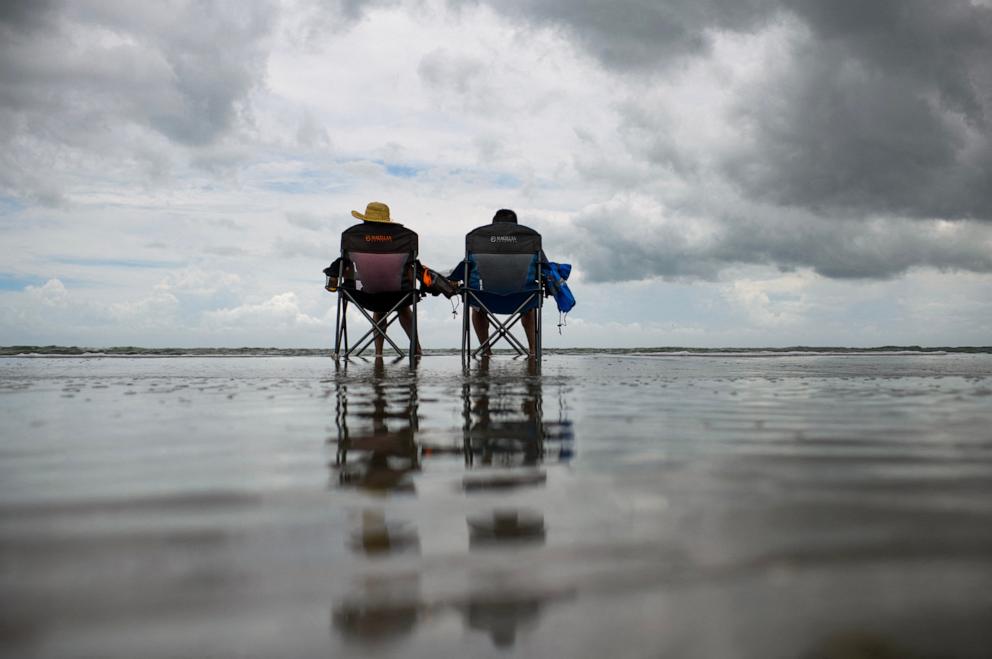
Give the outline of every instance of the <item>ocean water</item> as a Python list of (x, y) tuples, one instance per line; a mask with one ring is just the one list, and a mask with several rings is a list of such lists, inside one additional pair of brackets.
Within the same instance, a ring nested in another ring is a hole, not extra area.
[(0, 357), (0, 655), (15, 657), (825, 657), (987, 657), (992, 655), (992, 354), (745, 352), (741, 353), (584, 352), (547, 355), (540, 370), (504, 355), (464, 368), (456, 354), (430, 354), (412, 371), (406, 363), (354, 361), (344, 366), (312, 353)]

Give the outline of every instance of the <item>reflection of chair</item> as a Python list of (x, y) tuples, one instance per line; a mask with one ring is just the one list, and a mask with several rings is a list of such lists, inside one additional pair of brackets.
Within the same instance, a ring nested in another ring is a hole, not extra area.
[(542, 460), (544, 453), (544, 435), (541, 386), (539, 378), (526, 381), (523, 390), (513, 387), (494, 386), (487, 379), (481, 379), (473, 389), (467, 378), (463, 385), (463, 441), (466, 464), (473, 465), (478, 457), (480, 465), (525, 466), (535, 466)]
[[(564, 445), (561, 439), (570, 444), (571, 437), (563, 437), (556, 424), (544, 421), (543, 402), (543, 380), (534, 377), (539, 371), (536, 363), (528, 362), (525, 371), (512, 368), (494, 373), (490, 371), (490, 360), (484, 358), (479, 363), (479, 369), (475, 377), (465, 377), (462, 387), (463, 409), (463, 449), (466, 466), (534, 467), (544, 461), (547, 449), (556, 450), (560, 460)], [(531, 478), (522, 472), (511, 480), (523, 485), (536, 484), (544, 480)], [(483, 486), (499, 487), (501, 482), (486, 481)], [(554, 447), (548, 447), (548, 439), (553, 443)]]
[[(463, 314), (462, 356), (475, 357), (491, 348), (493, 344), (504, 338), (519, 355), (528, 355), (528, 350), (510, 330), (530, 310), (536, 310), (535, 331), (535, 358), (541, 359), (541, 312), (544, 295), (542, 271), (541, 235), (525, 226), (507, 222), (498, 222), (477, 228), (466, 236), (466, 252), (463, 264)], [(469, 312), (469, 307), (475, 307), (488, 318), (494, 328), (478, 348), (472, 351)], [(508, 315), (505, 321), (501, 321), (495, 314)]]
[[(336, 274), (339, 283), (334, 355), (337, 360), (343, 353), (344, 359), (360, 355), (380, 336), (402, 357), (403, 352), (387, 333), (387, 329), (400, 315), (400, 311), (408, 305), (412, 307), (412, 325), (410, 333), (409, 356), (412, 364), (415, 359), (417, 340), (417, 301), (420, 294), (417, 288), (415, 270), (419, 238), (416, 233), (397, 224), (365, 223), (352, 226), (342, 234), (341, 256)], [(349, 347), (347, 320), (347, 302), (352, 302), (372, 326), (361, 338)], [(383, 313), (378, 321), (369, 312)]]
[[(347, 383), (340, 375), (336, 381), (337, 399), (335, 423), (337, 427), (337, 452), (334, 465), (337, 470), (340, 484), (375, 491), (410, 491), (414, 487), (407, 476), (420, 468), (416, 435), (419, 425), (417, 382), (415, 377), (410, 377), (405, 386), (402, 380), (387, 377), (387, 372), (381, 362), (377, 362), (370, 391), (364, 388), (349, 390)], [(349, 463), (349, 454), (357, 454), (359, 459)], [(356, 431), (351, 430), (349, 422), (359, 424)]]

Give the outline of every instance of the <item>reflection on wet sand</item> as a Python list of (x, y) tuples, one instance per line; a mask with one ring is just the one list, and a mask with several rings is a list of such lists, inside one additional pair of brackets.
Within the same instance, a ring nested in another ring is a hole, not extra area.
[(388, 578), (367, 578), (360, 583), (356, 592), (344, 599), (332, 612), (332, 621), (335, 629), (339, 630), (346, 639), (366, 643), (383, 643), (395, 640), (412, 632), (424, 607), (421, 601), (419, 575), (392, 575)]
[(496, 509), (490, 514), (484, 514), (469, 518), (468, 523), (470, 531), (470, 547), (474, 549), (497, 544), (514, 542), (521, 543), (543, 543), (545, 536), (544, 516), (536, 511), (510, 508), (508, 509)]
[[(383, 360), (376, 360), (371, 378), (365, 385), (352, 392), (346, 378), (336, 379), (336, 399), (337, 451), (335, 465), (340, 483), (372, 491), (414, 491), (414, 486), (408, 475), (419, 469), (419, 450), (415, 440), (418, 424), (417, 378), (409, 377), (405, 382), (387, 378)], [(361, 428), (356, 434), (351, 431), (351, 423), (361, 423)], [(350, 453), (354, 461), (348, 463)]]
[[(442, 496), (454, 501), (492, 497), (494, 504), (518, 489), (546, 486), (548, 475), (541, 465), (547, 460), (566, 461), (572, 456), (572, 422), (561, 417), (545, 420), (542, 376), (532, 363), (512, 361), (491, 369), (490, 359), (483, 359), (464, 371), (452, 389), (461, 393), (461, 443), (446, 442), (430, 430), (422, 433), (418, 372), (390, 369), (379, 360), (368, 369), (339, 370), (335, 383), (336, 456), (333, 466), (337, 487), (354, 488), (370, 497), (350, 538), (350, 549), (370, 557), (403, 553), (422, 548), (418, 531), (411, 523), (388, 518), (382, 494), (417, 494), (416, 480), (436, 461), (451, 467), (451, 458), (461, 456), (463, 463), (460, 487), (444, 487)], [(409, 635), (421, 619), (435, 619), (440, 612), (458, 612), (468, 630), (484, 631), (498, 647), (513, 645), (519, 630), (536, 627), (544, 604), (571, 594), (558, 589), (507, 588), (507, 580), (471, 590), (469, 594), (422, 595), (419, 572), (362, 576), (353, 592), (333, 606), (332, 624), (346, 642), (381, 643)], [(547, 538), (543, 511), (504, 503), (465, 516), (469, 549), (489, 552), (541, 546)], [(435, 506), (441, 510), (448, 505), (440, 500)]]
[[(534, 466), (546, 459), (545, 453), (552, 443), (557, 450), (556, 459), (568, 459), (571, 454), (568, 445), (572, 437), (570, 422), (563, 419), (553, 422), (546, 422), (543, 413), (543, 391), (540, 370), (530, 361), (519, 364), (526, 376), (508, 381), (505, 376), (495, 376), (490, 369), (490, 359), (483, 357), (475, 371), (468, 374), (462, 381), (464, 449), (467, 466)], [(533, 478), (524, 477), (521, 484), (536, 484)], [(494, 487), (510, 485), (493, 478)], [(483, 479), (468, 482), (481, 486)]]
[[(414, 491), (410, 476), (420, 468), (420, 458), (462, 454), (467, 467), (534, 467), (548, 459), (545, 452), (552, 449), (554, 461), (566, 461), (572, 457), (572, 425), (568, 419), (545, 420), (543, 416), (543, 394), (540, 374), (530, 361), (518, 363), (520, 370), (516, 377), (502, 373), (500, 378), (490, 377), (489, 359), (482, 359), (474, 371), (465, 373), (461, 385), (463, 412), (462, 443), (461, 447), (418, 442), (419, 422), (418, 378), (415, 374), (388, 374), (382, 360), (375, 361), (370, 377), (353, 382), (344, 377), (335, 380), (336, 470), (339, 483), (374, 491)], [(524, 469), (465, 476), (465, 490), (509, 488), (518, 485), (536, 485), (544, 482), (544, 476)]]
[(400, 521), (387, 521), (383, 512), (375, 509), (367, 509), (362, 512), (361, 526), (352, 533), (350, 540), (351, 548), (371, 555), (391, 552), (406, 551), (414, 551), (419, 549), (419, 536), (408, 523)]
[[(989, 595), (992, 590), (992, 356), (666, 357), (630, 354), (551, 355), (538, 377), (522, 362), (498, 356), (463, 373), (458, 355), (431, 355), (412, 372), (406, 365), (357, 361), (337, 372), (327, 358), (0, 359), (0, 655), (29, 659), (73, 657), (337, 657), (380, 656), (717, 657), (987, 657), (992, 641)], [(580, 460), (571, 460), (571, 419), (581, 440)]]
[(529, 592), (525, 589), (490, 588), (460, 596), (450, 596), (431, 600), (422, 596), (419, 577), (415, 575), (398, 575), (388, 579), (368, 579), (362, 582), (356, 592), (342, 600), (331, 612), (332, 627), (347, 641), (367, 645), (378, 645), (396, 642), (410, 635), (421, 621), (436, 620), (449, 613), (458, 613), (467, 629), (486, 633), (496, 647), (508, 647), (514, 644), (519, 631), (537, 628), (546, 605), (571, 600), (576, 595), (573, 589), (546, 590), (542, 592)]

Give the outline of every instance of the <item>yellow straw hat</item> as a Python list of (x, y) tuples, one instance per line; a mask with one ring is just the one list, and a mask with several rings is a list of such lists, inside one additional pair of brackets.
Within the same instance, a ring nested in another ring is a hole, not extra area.
[(384, 203), (372, 201), (368, 204), (364, 215), (355, 210), (351, 211), (353, 216), (364, 221), (391, 223), (389, 207)]

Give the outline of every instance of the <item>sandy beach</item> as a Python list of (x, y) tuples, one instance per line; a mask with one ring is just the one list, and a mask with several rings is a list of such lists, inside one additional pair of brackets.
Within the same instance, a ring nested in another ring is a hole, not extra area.
[(317, 356), (3, 357), (0, 363), (0, 648), (10, 657), (505, 657), (988, 657), (992, 632), (992, 354), (667, 354), (591, 353), (548, 355), (540, 372), (504, 355), (464, 371), (456, 355), (428, 355), (413, 372), (403, 363), (356, 361), (344, 366)]

